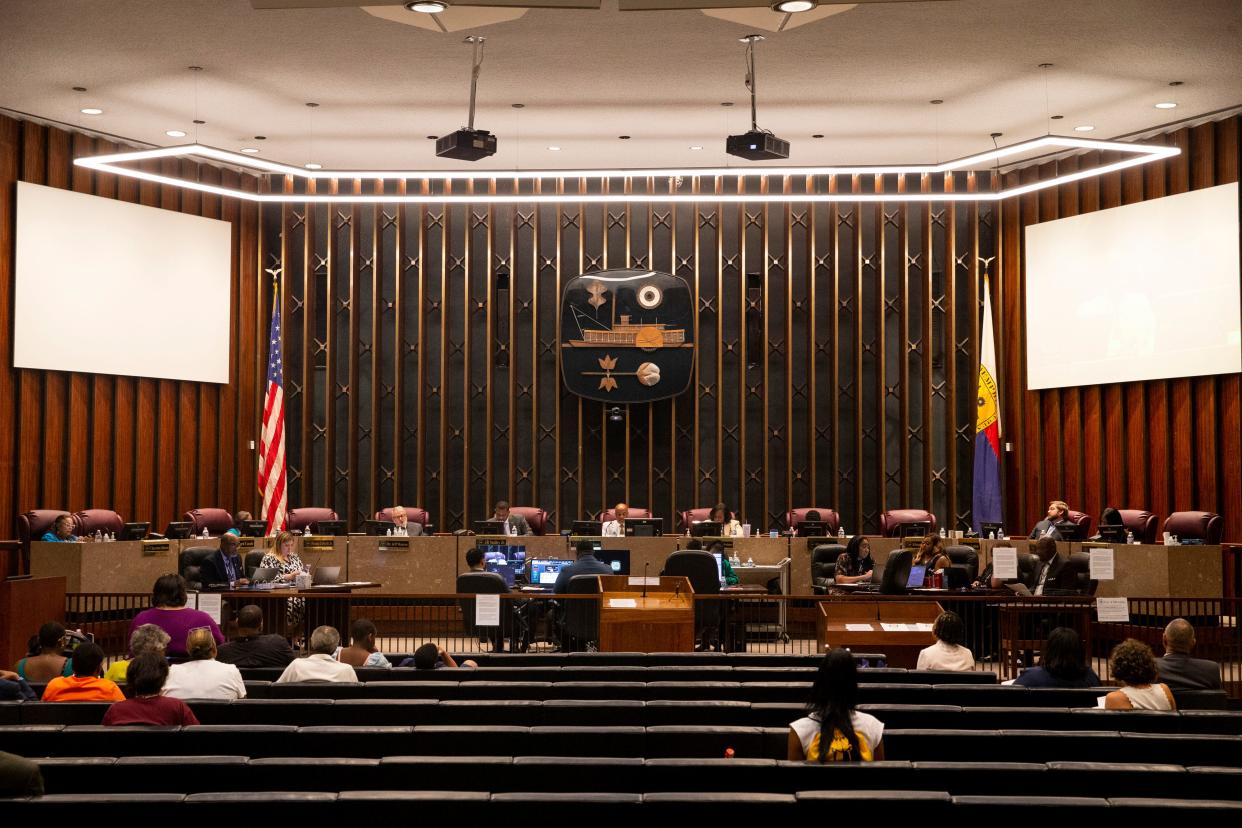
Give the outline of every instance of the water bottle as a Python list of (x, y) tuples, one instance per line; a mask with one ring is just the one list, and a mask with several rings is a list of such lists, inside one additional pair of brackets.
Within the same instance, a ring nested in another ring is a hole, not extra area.
[(204, 526), (201, 533), (201, 539), (205, 539), (209, 538), (209, 534), (208, 527)]
[(753, 557), (749, 556), (746, 562), (746, 566), (748, 567), (752, 567), (754, 566)]
[(839, 527), (837, 534), (838, 538), (845, 538), (846, 534), (843, 527)]
[(1132, 530), (1127, 529), (1126, 536), (1126, 541), (1127, 545), (1135, 544), (1135, 538)]
[(101, 531), (97, 529), (94, 535), (94, 542), (98, 543), (102, 542), (102, 535)]
[(943, 539), (947, 537), (946, 531), (942, 526), (939, 531), (939, 537)]
[(994, 540), (995, 538), (995, 533), (993, 530), (989, 530), (988, 537), (989, 540)]
[(392, 537), (393, 535), (393, 529), (389, 528), (386, 533), (387, 537)]

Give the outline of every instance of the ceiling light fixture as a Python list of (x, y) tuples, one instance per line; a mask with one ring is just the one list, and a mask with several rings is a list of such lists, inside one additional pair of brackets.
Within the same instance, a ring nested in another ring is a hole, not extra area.
[(322, 170), (322, 165), (318, 163), (314, 162), (309, 162), (304, 165), (306, 169), (311, 170)]
[(103, 110), (101, 108), (92, 107), (80, 108), (80, 111), (82, 114), (94, 116), (101, 115), (103, 114)]
[(561, 147), (559, 146), (551, 145), (546, 148), (551, 151), (560, 151)]
[(785, 13), (790, 14), (810, 11), (818, 6), (817, 0), (781, 0), (771, 6), (772, 10), (779, 13)]
[(180, 138), (185, 137), (187, 133), (181, 130), (167, 130), (165, 133), (167, 137)]
[[(1160, 109), (1171, 109), (1176, 108), (1178, 104), (1174, 102), (1161, 102), (1154, 104), (1155, 108)], [(87, 110), (83, 110), (84, 112)]]
[[(973, 202), (993, 202), (1181, 155), (1178, 146), (1126, 143), (1096, 139), (1048, 135), (942, 163), (883, 166), (713, 167), (620, 169), (472, 171), (323, 170), (320, 164), (307, 164), (305, 169), (199, 144), (195, 144), (75, 158), (74, 165), (160, 184), (253, 202), (292, 203), (413, 203), (425, 204), (662, 203)], [(149, 158), (194, 157), (228, 163), (258, 174), (272, 174), (312, 179), (355, 179), (504, 182), (511, 192), (466, 194), (422, 193), (331, 194), (260, 193), (150, 172), (127, 165)], [(992, 171), (989, 165), (1007, 158), (1029, 158), (1031, 153), (1070, 150), (1102, 151), (1124, 153), (1121, 159), (1006, 189), (983, 191), (918, 192), (882, 191), (862, 192), (832, 191), (822, 176), (863, 176), (873, 179), (887, 174), (924, 175), (973, 170)], [(677, 191), (642, 193), (521, 192), (519, 182), (561, 178), (654, 178), (658, 180), (700, 177), (736, 178), (755, 175), (810, 177), (806, 192), (785, 192), (775, 186), (765, 193), (691, 192)]]
[(249, 147), (241, 148), (241, 152), (248, 154), (256, 154), (260, 152), (259, 148)]
[(699, 145), (693, 145), (688, 148), (693, 151), (700, 151), (704, 148), (703, 147)]
[(1080, 125), (1073, 128), (1078, 132), (1087, 132), (1094, 131), (1095, 127), (1092, 125)]
[(415, 2), (408, 2), (404, 4), (405, 8), (411, 11), (426, 14), (436, 14), (444, 12), (448, 8), (448, 4), (439, 0), (418, 0)]

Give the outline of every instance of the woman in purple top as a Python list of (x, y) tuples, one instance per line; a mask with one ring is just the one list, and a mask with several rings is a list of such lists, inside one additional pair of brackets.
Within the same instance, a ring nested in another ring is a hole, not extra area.
[(184, 657), (186, 653), (186, 639), (190, 630), (205, 627), (210, 629), (218, 646), (226, 642), (216, 622), (207, 613), (186, 607), (187, 595), (187, 583), (180, 574), (166, 574), (156, 580), (152, 595), (153, 607), (138, 614), (131, 623), (130, 636), (142, 624), (153, 624), (164, 630), (171, 637), (165, 653), (171, 657)]

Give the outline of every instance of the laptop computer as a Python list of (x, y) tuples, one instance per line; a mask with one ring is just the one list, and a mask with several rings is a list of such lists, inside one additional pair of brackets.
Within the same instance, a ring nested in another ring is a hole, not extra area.
[(250, 578), (252, 584), (266, 583), (274, 581), (277, 575), (277, 569), (270, 567), (260, 567), (255, 569)]
[(906, 589), (914, 589), (923, 587), (927, 566), (925, 565), (911, 565), (910, 572), (906, 584)]
[(508, 587), (512, 588), (515, 584), (516, 578), (516, 569), (514, 565), (502, 559), (500, 560), (490, 560), (485, 563), (485, 570), (500, 575), (503, 579)]
[(714, 558), (715, 558), (718, 574), (718, 578), (722, 587), (726, 585), (725, 577), (723, 573), (723, 565), (722, 561), (723, 557), (723, 552), (712, 552)]
[(550, 587), (554, 585), (561, 570), (572, 563), (568, 560), (556, 559), (532, 559), (530, 583), (534, 585)]
[(312, 586), (327, 586), (338, 585), (340, 581), (340, 573), (341, 567), (337, 566), (322, 566), (313, 568), (312, 579)]

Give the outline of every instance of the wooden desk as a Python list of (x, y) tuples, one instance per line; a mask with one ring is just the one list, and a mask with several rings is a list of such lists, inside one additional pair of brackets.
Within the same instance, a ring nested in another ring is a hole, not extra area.
[(7, 670), (27, 653), (27, 645), (31, 636), (38, 632), (40, 626), (49, 621), (65, 621), (66, 578), (62, 576), (51, 577), (6, 579), (0, 582), (0, 667)]
[(659, 583), (645, 586), (633, 584), (628, 576), (599, 576), (601, 596), (599, 629), (600, 633), (599, 650), (606, 652), (693, 652), (695, 640), (694, 617), (694, 592), (686, 577), (660, 577)]
[[(930, 629), (901, 631), (883, 629), (883, 624), (931, 624), (943, 609), (938, 603), (923, 601), (822, 601), (818, 603), (817, 626), (820, 651), (833, 647), (845, 647), (856, 650), (885, 653), (889, 667), (915, 668), (920, 650), (936, 642)], [(871, 628), (851, 630), (848, 625), (865, 625)]]
[(384, 594), (439, 594), (455, 592), (459, 560), (464, 557), (464, 551), (458, 556), (458, 538), (451, 536), (423, 536), (399, 537), (354, 535), (348, 538), (348, 579), (375, 581), (384, 584), (378, 591)]
[(181, 544), (198, 545), (193, 541), (136, 541), (60, 543), (36, 541), (31, 544), (31, 574), (36, 577), (65, 577), (67, 592), (97, 592), (101, 593), (150, 592), (157, 578), (165, 574), (178, 572)]

